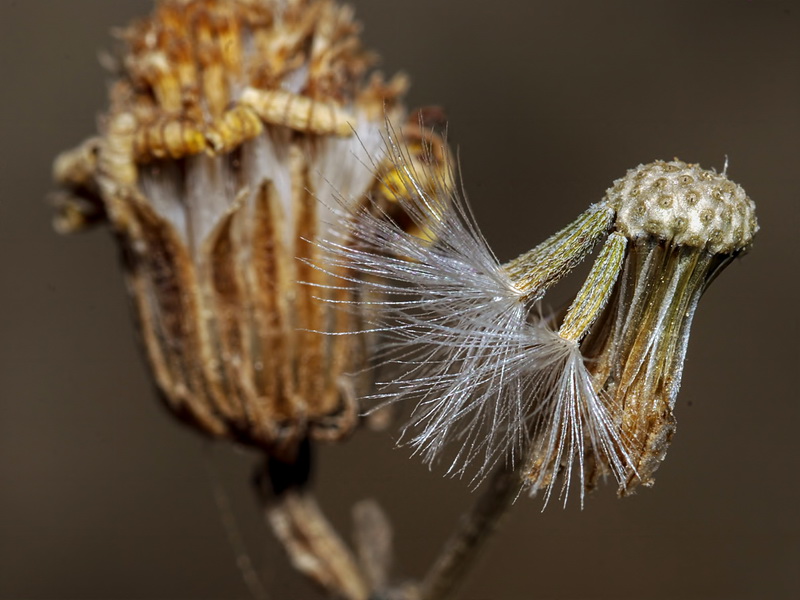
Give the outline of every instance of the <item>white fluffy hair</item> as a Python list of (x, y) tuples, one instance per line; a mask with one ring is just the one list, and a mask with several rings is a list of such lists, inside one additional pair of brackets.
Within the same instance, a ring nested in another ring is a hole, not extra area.
[[(597, 464), (607, 464), (621, 485), (631, 464), (623, 440), (605, 398), (598, 397), (576, 342), (560, 337), (541, 314), (538, 301), (546, 290), (522, 292), (513, 282), (488, 245), (473, 218), (463, 193), (453, 185), (452, 164), (444, 174), (425, 164), (413, 163), (408, 153), (389, 124), (385, 151), (402, 178), (405, 189), (395, 193), (394, 201), (430, 239), (409, 234), (373, 204), (355, 210), (344, 202), (335, 210), (340, 222), (331, 229), (336, 234), (317, 242), (324, 250), (324, 262), (314, 266), (332, 274), (346, 273), (342, 285), (360, 290), (361, 299), (354, 308), (368, 315), (366, 331), (380, 334), (378, 363), (393, 365), (389, 379), (378, 383), (378, 392), (365, 399), (373, 407), (397, 402), (415, 406), (399, 440), (411, 446), (430, 466), (448, 449), (449, 475), (468, 475), (478, 485), (497, 464), (524, 468), (531, 493), (544, 490), (545, 505), (551, 496), (559, 473), (563, 474), (560, 494), (566, 503), (573, 468), (584, 482), (584, 458), (589, 450), (595, 454)], [(580, 485), (582, 504), (585, 485)]]

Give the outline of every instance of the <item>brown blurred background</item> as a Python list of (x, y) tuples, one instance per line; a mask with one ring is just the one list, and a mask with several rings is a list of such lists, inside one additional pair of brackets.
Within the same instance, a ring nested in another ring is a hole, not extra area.
[[(602, 598), (795, 598), (800, 591), (798, 328), (798, 243), (800, 239), (800, 1), (429, 1), (377, 2), (355, 1), (368, 45), (382, 53), (384, 71), (406, 70), (414, 77), (410, 105), (441, 104), (451, 119), (450, 140), (460, 147), (466, 187), (482, 227), (502, 261), (514, 257), (571, 220), (629, 168), (656, 159), (677, 157), (719, 169), (730, 158), (729, 175), (756, 200), (761, 231), (751, 254), (733, 264), (711, 288), (697, 312), (677, 413), (679, 429), (654, 487), (619, 501), (610, 485), (591, 495), (583, 511), (521, 498), (464, 587), (463, 599)], [(276, 599), (314, 598), (312, 590), (294, 574), (263, 524), (248, 485), (254, 457), (226, 446), (210, 444), (176, 423), (160, 408), (137, 349), (113, 243), (104, 229), (66, 239), (52, 233), (47, 202), (52, 157), (95, 131), (95, 116), (105, 105), (105, 76), (95, 57), (112, 45), (108, 30), (150, 10), (150, 0), (1, 1), (0, 6), (0, 286), (0, 597), (113, 599), (248, 598), (214, 500), (215, 484), (226, 490), (254, 560)], [(361, 497), (376, 497), (396, 524), (397, 575), (420, 575), (472, 495), (463, 482), (444, 479), (394, 447), (391, 435), (361, 434), (347, 444), (322, 449), (317, 479), (321, 500), (341, 529), (349, 529), (349, 507)]]

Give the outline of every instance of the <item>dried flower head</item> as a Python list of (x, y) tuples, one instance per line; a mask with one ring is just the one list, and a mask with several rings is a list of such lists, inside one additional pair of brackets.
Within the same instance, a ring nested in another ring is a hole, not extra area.
[[(69, 232), (107, 219), (120, 242), (128, 284), (150, 365), (171, 411), (208, 433), (272, 449), (291, 448), (302, 438), (335, 439), (349, 433), (357, 419), (356, 400), (362, 381), (345, 374), (359, 368), (368, 351), (362, 338), (321, 336), (311, 331), (346, 332), (358, 327), (359, 314), (337, 312), (313, 299), (314, 289), (297, 284), (300, 279), (325, 286), (330, 277), (295, 259), (316, 260), (319, 249), (309, 241), (326, 234), (336, 217), (328, 208), (335, 197), (349, 207), (360, 205), (369, 191), (381, 192), (367, 161), (381, 165), (383, 121), (402, 118), (400, 99), (408, 84), (401, 75), (386, 83), (377, 72), (364, 79), (375, 57), (362, 48), (351, 9), (323, 0), (160, 0), (153, 15), (121, 31), (125, 47), (111, 91), (111, 107), (101, 122), (100, 134), (56, 159), (55, 177), (63, 187), (56, 227)], [(411, 144), (424, 140), (446, 153), (441, 141), (421, 131), (414, 116), (404, 132)], [(356, 292), (331, 288), (322, 295), (336, 301), (354, 301)], [(386, 213), (400, 217), (396, 206), (385, 206)]]
[[(681, 375), (691, 322), (699, 297), (724, 266), (748, 248), (757, 229), (753, 203), (740, 187), (721, 175), (681, 161), (658, 161), (632, 170), (573, 223), (523, 255), (503, 265), (494, 256), (449, 177), (439, 178), (423, 165), (411, 164), (401, 142), (389, 139), (389, 153), (408, 193), (396, 199), (411, 218), (431, 231), (434, 244), (364, 210), (353, 212), (345, 238), (358, 240), (356, 245), (324, 241), (326, 273), (352, 271), (350, 291), (364, 284), (383, 296), (372, 313), (371, 329), (384, 333), (383, 356), (397, 368), (376, 398), (383, 403), (410, 401), (415, 407), (402, 437), (430, 463), (451, 447), (450, 474), (462, 475), (469, 470), (479, 482), (496, 462), (522, 463), (531, 493), (544, 490), (547, 502), (562, 474), (560, 493), (566, 499), (573, 471), (580, 481), (581, 498), (601, 474), (613, 474), (624, 494), (640, 483), (650, 484), (674, 431), (673, 409)], [(549, 288), (582, 261), (601, 239), (606, 238), (580, 291), (563, 315), (542, 315), (540, 302)], [(432, 190), (417, 183), (421, 180), (439, 182)]]

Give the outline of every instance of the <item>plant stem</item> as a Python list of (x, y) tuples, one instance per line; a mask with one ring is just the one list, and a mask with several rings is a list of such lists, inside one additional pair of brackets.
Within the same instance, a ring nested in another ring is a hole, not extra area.
[(256, 475), (256, 485), (261, 495), (265, 510), (266, 521), (284, 547), (294, 568), (320, 587), (331, 597), (347, 600), (366, 600), (369, 596), (369, 587), (352, 553), (323, 514), (308, 486), (310, 467), (310, 446), (306, 441), (292, 460), (285, 460), (270, 456), (265, 467)]
[(462, 516), (456, 529), (445, 544), (436, 560), (422, 582), (420, 590), (420, 600), (445, 600), (452, 597), (482, 547), (494, 531), (499, 520), (512, 504), (520, 489), (522, 482), (521, 464), (510, 470), (502, 464), (493, 474), (486, 489), (482, 493), (469, 511)]

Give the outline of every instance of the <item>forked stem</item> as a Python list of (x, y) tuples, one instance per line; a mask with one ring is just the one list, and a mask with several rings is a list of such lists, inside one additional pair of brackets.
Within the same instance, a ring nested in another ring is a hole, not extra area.
[(507, 512), (517, 495), (522, 485), (522, 465), (518, 465), (512, 469), (502, 465), (494, 472), (486, 488), (469, 511), (463, 514), (456, 529), (443, 547), (438, 557), (422, 582), (419, 596), (420, 600), (446, 600), (452, 597), (481, 549), (494, 531), (501, 517)]
[[(353, 554), (325, 517), (308, 488), (311, 458), (309, 446), (306, 442), (292, 459), (281, 459), (271, 456), (257, 474), (256, 485), (264, 504), (266, 521), (286, 551), (294, 568), (324, 590), (329, 596), (343, 600), (369, 600), (383, 598), (382, 585), (367, 578)], [(522, 485), (522, 465), (509, 469), (504, 465), (497, 468), (473, 506), (462, 515), (455, 530), (443, 546), (439, 555), (421, 583), (406, 590), (396, 589), (386, 597), (420, 600), (447, 600), (452, 598), (477, 556), (516, 497)]]

